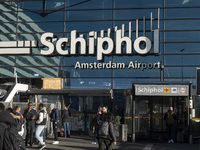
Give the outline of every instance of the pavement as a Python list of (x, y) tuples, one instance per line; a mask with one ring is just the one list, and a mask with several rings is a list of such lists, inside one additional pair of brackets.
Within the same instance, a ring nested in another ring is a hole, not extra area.
[[(200, 144), (198, 143), (196, 144), (180, 143), (169, 144), (165, 142), (145, 141), (140, 141), (135, 143), (127, 142), (118, 142), (116, 146), (113, 146), (113, 150), (200, 150)], [(74, 135), (76, 136), (72, 136), (69, 138), (59, 137), (59, 143), (58, 145), (54, 145), (52, 144), (53, 138), (48, 138), (46, 141), (46, 148), (43, 149), (46, 150), (98, 150), (98, 144), (94, 145), (95, 144), (91, 144), (93, 138), (85, 135)], [(27, 150), (31, 150), (38, 149), (37, 146), (39, 145), (33, 145), (33, 147), (28, 147)]]

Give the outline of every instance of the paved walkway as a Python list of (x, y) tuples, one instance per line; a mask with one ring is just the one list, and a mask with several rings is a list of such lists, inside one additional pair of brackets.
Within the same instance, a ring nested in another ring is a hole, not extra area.
[[(140, 142), (132, 143), (128, 142), (126, 143), (118, 143), (116, 147), (115, 145), (113, 148), (113, 150), (200, 150), (200, 145), (198, 144), (177, 143), (173, 144), (164, 143), (148, 142)], [(83, 136), (79, 135), (81, 136), (73, 136), (70, 138), (64, 139), (66, 138), (59, 137), (60, 144), (56, 145), (51, 144), (53, 140), (53, 139), (49, 138), (46, 142), (47, 147), (43, 149), (46, 150), (98, 150), (98, 145), (93, 145), (91, 144), (92, 138), (87, 136)], [(34, 147), (28, 148), (26, 149), (28, 150), (32, 150), (37, 149), (37, 145), (32, 146)]]

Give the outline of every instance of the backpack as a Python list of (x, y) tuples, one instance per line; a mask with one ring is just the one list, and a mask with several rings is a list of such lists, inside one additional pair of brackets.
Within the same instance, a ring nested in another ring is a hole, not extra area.
[(99, 121), (99, 125), (98, 128), (99, 126), (98, 133), (99, 137), (103, 137), (106, 138), (108, 136), (109, 132), (109, 123), (106, 121)]
[(174, 125), (174, 117), (173, 116), (174, 112), (169, 113), (168, 111), (168, 116), (166, 120), (166, 125)]
[(5, 127), (3, 142), (3, 150), (25, 150), (26, 148), (23, 138), (18, 134), (18, 132), (14, 126), (9, 127), (4, 123), (0, 123), (0, 127), (1, 125), (4, 129)]

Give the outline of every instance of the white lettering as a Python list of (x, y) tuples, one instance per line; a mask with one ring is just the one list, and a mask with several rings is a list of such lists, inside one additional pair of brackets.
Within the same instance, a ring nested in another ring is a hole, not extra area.
[(62, 44), (65, 42), (68, 43), (68, 38), (61, 38), (57, 41), (56, 45), (56, 49), (59, 54), (64, 55), (68, 55), (69, 54), (68, 50), (65, 50), (65, 52), (62, 48)]
[[(113, 41), (112, 39), (107, 37), (101, 38), (99, 37), (97, 41), (97, 60), (102, 60), (103, 58), (103, 54), (111, 54), (113, 50), (114, 46)], [(104, 48), (104, 44), (107, 43), (107, 47), (109, 48), (105, 49)]]
[(52, 34), (54, 33), (44, 33), (41, 37), (41, 42), (44, 46), (48, 47), (48, 50), (41, 50), (41, 54), (44, 55), (51, 55), (54, 51), (54, 46), (52, 42), (48, 41), (47, 42), (47, 38), (51, 38), (52, 39), (54, 35)]
[[(137, 53), (142, 54), (147, 54), (151, 49), (151, 40), (150, 42), (149, 38), (145, 37), (138, 37), (134, 42), (134, 48)], [(143, 49), (140, 48), (140, 44), (141, 42), (145, 42), (146, 47)]]
[(84, 38), (82, 37), (78, 37), (77, 39), (76, 34), (77, 36), (76, 30), (72, 31), (71, 32), (71, 54), (76, 54), (77, 47), (77, 43), (80, 43), (80, 54), (86, 54), (86, 42)]

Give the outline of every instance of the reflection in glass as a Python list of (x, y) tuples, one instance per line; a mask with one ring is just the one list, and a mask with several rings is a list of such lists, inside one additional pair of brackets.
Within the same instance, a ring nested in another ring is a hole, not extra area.
[(83, 88), (90, 89), (110, 89), (111, 87), (111, 78), (104, 78), (100, 79), (94, 78), (76, 78), (78, 79), (74, 78), (65, 78), (63, 79), (64, 85), (63, 89), (64, 88), (72, 88), (85, 89)]
[(33, 78), (44, 78), (42, 77), (49, 78), (55, 78), (59, 77), (60, 72), (59, 74), (60, 70), (61, 71), (59, 67), (17, 67), (17, 73), (18, 77), (24, 77), (28, 78), (26, 77)]

